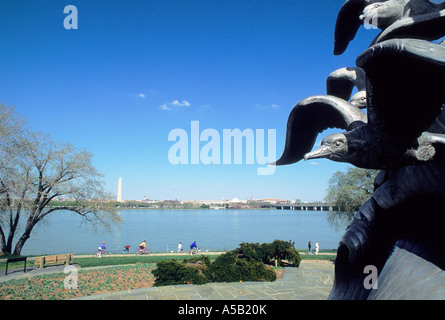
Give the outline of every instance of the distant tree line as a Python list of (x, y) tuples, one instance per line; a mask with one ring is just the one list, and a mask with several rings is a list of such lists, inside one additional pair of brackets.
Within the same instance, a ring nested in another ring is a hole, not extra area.
[(250, 208), (255, 209), (259, 208), (270, 207), (270, 203), (259, 202), (237, 203), (227, 203), (223, 204), (217, 203), (205, 203), (191, 202), (169, 201), (157, 201), (155, 202), (127, 200), (128, 201), (117, 202), (119, 201), (112, 201), (108, 204), (116, 208), (138, 208), (142, 209), (146, 208), (175, 209), (209, 209), (213, 207), (218, 207), (227, 209), (234, 208)]

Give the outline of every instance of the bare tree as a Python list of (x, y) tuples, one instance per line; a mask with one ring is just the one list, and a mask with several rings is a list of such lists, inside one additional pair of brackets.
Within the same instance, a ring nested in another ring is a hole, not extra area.
[[(71, 144), (58, 142), (40, 133), (32, 133), (20, 126), (16, 114), (4, 106), (0, 111), (0, 120), (3, 111), (9, 120), (1, 123), (11, 128), (4, 131), (16, 133), (0, 136), (0, 146), (4, 147), (0, 153), (0, 251), (4, 253), (20, 254), (25, 243), (30, 237), (32, 231), (37, 224), (54, 212), (62, 210), (74, 212), (80, 215), (89, 221), (108, 227), (113, 223), (120, 223), (120, 217), (112, 208), (106, 200), (111, 199), (111, 195), (106, 193), (104, 189), (103, 177), (92, 164), (92, 154), (86, 151), (78, 150)], [(53, 202), (59, 198), (71, 199), (70, 206), (52, 206)], [(13, 243), (18, 231), (18, 227), (20, 222), (24, 223), (23, 232), (16, 243), (12, 252)]]

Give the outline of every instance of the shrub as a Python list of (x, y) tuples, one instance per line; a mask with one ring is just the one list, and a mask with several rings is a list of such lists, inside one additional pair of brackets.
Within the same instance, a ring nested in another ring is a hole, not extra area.
[(262, 261), (264, 262), (263, 258), (266, 254), (266, 252), (267, 248), (263, 244), (261, 245), (257, 243), (244, 243), (244, 242), (240, 244), (240, 247), (232, 251), (236, 254), (239, 255), (248, 260)]
[(181, 262), (175, 260), (167, 261), (162, 261), (157, 264), (157, 268), (152, 273), (156, 278), (154, 286), (160, 286), (180, 284), (190, 283), (195, 284), (203, 284), (208, 282), (208, 278), (206, 272), (207, 267), (210, 262), (209, 257), (202, 256), (198, 258), (186, 259)]
[(286, 260), (289, 264), (293, 264), (296, 268), (300, 265), (301, 258), (298, 252), (291, 246), (289, 242), (284, 241), (280, 240), (276, 240), (271, 243), (265, 243), (261, 244), (255, 243), (241, 243), (239, 248), (232, 251), (248, 260), (252, 260), (261, 261), (266, 264), (273, 264), (276, 258), (279, 265), (284, 265), (283, 260)]
[(159, 262), (156, 269), (151, 273), (156, 277), (155, 286), (182, 284), (186, 283), (199, 284), (203, 284), (209, 282), (228, 282), (251, 281), (276, 281), (276, 274), (273, 269), (268, 268), (265, 264), (272, 264), (277, 258), (281, 266), (284, 259), (298, 268), (301, 259), (298, 253), (288, 242), (276, 240), (272, 243), (259, 244), (257, 243), (241, 243), (239, 248), (218, 256), (212, 263), (207, 256), (202, 256), (186, 259), (180, 262), (175, 260)]
[(289, 264), (290, 263), (297, 267), (299, 266), (301, 259), (301, 258), (298, 252), (292, 246), (289, 242), (278, 240), (274, 240), (270, 246), (272, 247), (273, 252), (273, 256), (278, 259), (278, 263), (281, 265), (283, 260), (287, 260)]
[(183, 279), (183, 266), (175, 260), (169, 261), (162, 261), (157, 264), (157, 268), (151, 273), (156, 277), (155, 284), (156, 286), (167, 285), (172, 285), (180, 283)]
[(246, 259), (242, 258), (233, 252), (229, 252), (218, 257), (211, 265), (209, 269), (209, 277), (214, 282), (227, 282), (250, 281), (276, 281), (276, 273), (272, 270), (268, 269), (262, 262), (252, 259)]

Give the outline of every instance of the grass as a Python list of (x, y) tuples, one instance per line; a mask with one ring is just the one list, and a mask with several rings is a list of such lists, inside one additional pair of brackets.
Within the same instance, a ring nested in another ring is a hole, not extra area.
[[(122, 265), (144, 263), (156, 263), (160, 261), (172, 260), (173, 259), (178, 260), (189, 259), (191, 256), (187, 254), (178, 254), (180, 255), (166, 256), (152, 256), (148, 255), (144, 256), (116, 256), (110, 255), (99, 259), (95, 257), (81, 258), (76, 258), (74, 255), (73, 263), (78, 265), (82, 268), (91, 267), (101, 266)], [(304, 254), (300, 255), (302, 260), (335, 260), (336, 254), (335, 256), (336, 250), (324, 250), (320, 251), (318, 255), (312, 254)], [(208, 255), (210, 260), (214, 260), (219, 255)]]
[[(74, 256), (71, 263), (79, 265), (82, 268), (102, 266), (124, 265), (144, 263), (156, 263), (162, 261), (174, 259), (179, 260), (190, 258), (190, 255), (186, 254), (177, 254), (179, 255), (169, 256), (141, 255), (131, 255), (125, 256), (117, 255), (115, 256), (111, 255), (107, 255), (99, 259), (92, 254), (91, 257), (81, 258)], [(16, 257), (24, 257), (26, 256), (8, 255), (0, 255), (0, 260), (5, 260), (0, 262), (0, 270), (6, 269), (6, 259)], [(24, 262), (12, 262), (14, 263), (9, 263), (8, 268), (19, 268), (24, 266)], [(34, 261), (28, 259), (27, 264), (27, 268), (36, 265)], [(211, 260), (216, 258), (218, 255), (207, 255)], [(35, 257), (33, 256), (27, 256), (30, 257)]]
[[(173, 259), (180, 260), (190, 258), (190, 255), (186, 254), (177, 254), (179, 255), (166, 256), (144, 255), (115, 256), (111, 255), (98, 259), (98, 258), (92, 255), (91, 257), (81, 258), (74, 256), (72, 263), (78, 265), (82, 268), (102, 266), (123, 265), (146, 263), (156, 263), (160, 261), (164, 261)], [(336, 250), (320, 250), (318, 255), (312, 254), (301, 254), (302, 260), (335, 260), (336, 255)], [(4, 270), (6, 267), (6, 258), (17, 257), (20, 256), (8, 255), (2, 255), (0, 259), (5, 259), (5, 262), (0, 262), (0, 270)], [(9, 263), (8, 268), (16, 268), (23, 267), (24, 262)], [(27, 260), (27, 266), (34, 266), (34, 261)], [(299, 249), (298, 252), (303, 253), (307, 253), (308, 249)], [(208, 255), (211, 260), (215, 259), (219, 255)]]
[[(337, 252), (337, 250), (335, 249), (322, 249), (324, 250), (319, 250), (319, 254), (324, 254), (322, 253), (331, 254), (336, 254)], [(300, 253), (308, 253), (308, 249), (298, 249), (296, 250)], [(312, 253), (316, 252), (315, 251), (313, 248)]]
[(301, 255), (301, 259), (304, 260), (322, 260), (331, 261), (335, 261), (336, 256), (334, 255), (325, 255), (321, 254), (317, 255), (314, 254), (310, 255)]
[(302, 260), (320, 260), (331, 261), (335, 261), (337, 250), (331, 249), (333, 250), (320, 250), (318, 254), (319, 255), (315, 255), (314, 249), (311, 254), (308, 254), (308, 249), (304, 249), (306, 250), (298, 250), (299, 253), (304, 253), (306, 254), (301, 254), (300, 256)]
[[(99, 259), (95, 257), (79, 258), (74, 257), (72, 263), (78, 265), (82, 268), (91, 267), (103, 266), (120, 265), (137, 264), (146, 263), (157, 263), (160, 261), (172, 260), (173, 259), (178, 260), (189, 259), (191, 256), (187, 254), (180, 254), (182, 255), (166, 256), (152, 256), (148, 255), (136, 256), (114, 256), (110, 255)], [(208, 255), (209, 259), (211, 260), (215, 259), (218, 255)]]

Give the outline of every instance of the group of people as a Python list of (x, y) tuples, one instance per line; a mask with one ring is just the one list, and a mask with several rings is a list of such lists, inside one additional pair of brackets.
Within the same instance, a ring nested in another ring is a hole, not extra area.
[[(147, 254), (148, 253), (147, 248), (147, 243), (145, 239), (144, 241), (139, 244), (139, 248), (137, 252), (135, 253), (145, 254), (143, 253)], [(105, 243), (107, 242), (103, 241), (101, 245), (98, 247), (98, 251), (96, 255), (97, 257), (101, 257), (105, 252), (106, 248)], [(190, 246), (190, 255), (195, 254), (200, 250), (197, 246), (196, 241), (195, 240)], [(129, 253), (130, 251), (130, 245), (125, 245), (122, 253)], [(178, 247), (178, 252), (182, 252), (183, 250), (182, 246), (182, 242), (179, 242)]]
[[(315, 255), (318, 255), (319, 249), (319, 243), (320, 242), (316, 241), (315, 248)], [(310, 240), (308, 243), (308, 253), (312, 253), (312, 249), (311, 242)]]
[[(98, 253), (97, 251), (96, 256), (100, 258), (101, 256), (105, 254), (106, 248), (106, 243), (104, 240), (98, 248)], [(145, 253), (147, 254), (148, 253), (147, 248), (147, 244), (145, 239), (144, 241), (139, 244), (139, 248), (137, 252), (135, 253), (141, 253), (141, 254)], [(129, 253), (130, 251), (130, 245), (125, 245), (122, 253)]]
[[(139, 244), (139, 248), (137, 252), (141, 254), (148, 253), (146, 240), (145, 240)], [(199, 249), (196, 243), (196, 241), (194, 241), (190, 246), (190, 255), (192, 255), (198, 253)], [(101, 245), (98, 247), (98, 251), (97, 256), (100, 257), (104, 254), (106, 249), (105, 245), (105, 241), (103, 241)], [(316, 241), (315, 248), (315, 255), (318, 255), (319, 249), (319, 243), (320, 242)], [(308, 254), (312, 253), (312, 248), (311, 241), (309, 241), (308, 244)], [(179, 242), (178, 247), (178, 252), (183, 252), (183, 247), (182, 242)], [(129, 253), (130, 245), (125, 245), (124, 248), (123, 253)], [(289, 239), (289, 243), (292, 247), (296, 249), (295, 246), (295, 242), (290, 241)]]
[[(196, 254), (199, 250), (199, 248), (198, 248), (195, 240), (190, 246), (190, 255), (194, 254), (194, 253)], [(182, 242), (179, 242), (178, 247), (178, 252), (183, 252), (183, 249)]]
[[(319, 249), (319, 243), (320, 242), (316, 241), (315, 248), (315, 254), (318, 255)], [(312, 248), (311, 241), (309, 241), (308, 244), (308, 252), (309, 254), (312, 253)], [(295, 246), (295, 242), (292, 242), (292, 240), (289, 240), (289, 244), (295, 249), (298, 249)]]
[[(147, 247), (147, 245), (146, 240), (142, 240), (144, 241), (139, 244), (139, 248), (137, 252), (136, 253), (144, 254), (148, 254)], [(129, 253), (130, 245), (125, 245), (123, 251), (123, 253)]]

